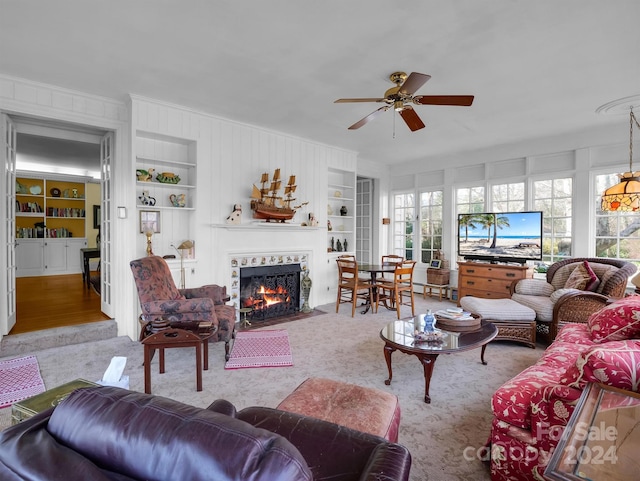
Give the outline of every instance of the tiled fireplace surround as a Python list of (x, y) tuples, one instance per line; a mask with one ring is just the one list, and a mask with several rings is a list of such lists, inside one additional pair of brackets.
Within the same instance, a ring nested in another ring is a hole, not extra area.
[[(308, 271), (311, 259), (311, 252), (302, 250), (289, 250), (282, 252), (271, 250), (259, 251), (236, 253), (230, 253), (228, 256), (228, 261), (230, 277), (227, 282), (228, 289), (232, 304), (238, 309), (240, 301), (240, 269), (244, 268), (264, 266), (299, 264), (301, 269), (300, 273), (301, 277)], [(301, 295), (299, 308), (302, 306), (303, 300)], [(239, 320), (239, 313), (237, 310), (237, 316)]]

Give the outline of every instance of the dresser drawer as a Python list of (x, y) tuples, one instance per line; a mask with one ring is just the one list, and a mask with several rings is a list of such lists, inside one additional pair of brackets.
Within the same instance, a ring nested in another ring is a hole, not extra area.
[(463, 277), (462, 281), (459, 282), (459, 287), (465, 287), (467, 288), (502, 292), (509, 293), (512, 280), (507, 280), (478, 277)]
[(518, 267), (512, 268), (506, 266), (478, 265), (480, 266), (462, 266), (460, 269), (460, 274), (464, 277), (468, 276), (471, 277), (489, 277), (493, 279), (504, 279), (511, 280), (520, 279), (526, 277), (526, 271)]

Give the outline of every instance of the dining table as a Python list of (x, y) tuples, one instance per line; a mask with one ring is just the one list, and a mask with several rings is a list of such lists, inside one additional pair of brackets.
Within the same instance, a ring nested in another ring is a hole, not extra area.
[[(395, 264), (358, 264), (358, 271), (361, 272), (370, 274), (370, 280), (374, 289), (372, 289), (374, 298), (377, 296), (377, 283), (380, 278), (379, 276), (388, 273), (394, 273), (395, 269)], [(372, 299), (369, 299), (365, 305), (364, 303), (365, 309), (361, 311), (361, 314), (365, 314), (371, 309), (372, 303)]]

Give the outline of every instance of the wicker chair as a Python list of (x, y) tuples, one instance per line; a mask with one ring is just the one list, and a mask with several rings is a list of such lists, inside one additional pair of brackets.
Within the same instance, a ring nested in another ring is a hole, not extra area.
[[(568, 322), (586, 322), (590, 314), (602, 308), (609, 298), (619, 298), (624, 296), (628, 278), (636, 272), (636, 266), (632, 263), (617, 259), (597, 258), (582, 258), (566, 259), (555, 263), (550, 266), (546, 274), (546, 280), (536, 279), (525, 279), (514, 281), (511, 287), (512, 299), (536, 311), (538, 334), (549, 341), (554, 340), (560, 326)], [(566, 289), (565, 284), (575, 268), (585, 261), (587, 261), (599, 279), (599, 284), (595, 292), (573, 289)]]

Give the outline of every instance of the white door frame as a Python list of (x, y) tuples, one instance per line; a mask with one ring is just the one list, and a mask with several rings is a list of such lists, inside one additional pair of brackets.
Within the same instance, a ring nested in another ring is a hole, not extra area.
[(0, 339), (12, 329), (16, 321), (16, 279), (15, 248), (16, 244), (15, 235), (16, 230), (15, 219), (15, 204), (16, 158), (16, 131), (12, 121), (6, 114), (2, 113), (0, 117), (1, 126), (0, 155), (2, 162), (2, 182), (5, 192), (0, 199), (0, 212), (4, 212), (3, 218), (0, 224), (0, 235), (3, 245), (2, 254), (0, 260), (2, 274), (0, 278), (0, 293), (3, 294), (0, 301)]

